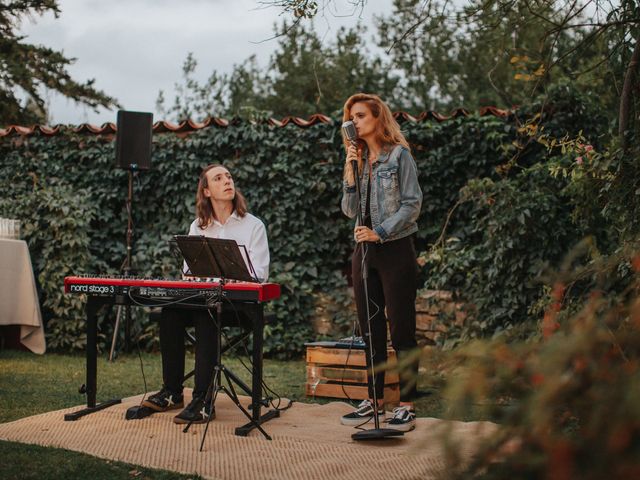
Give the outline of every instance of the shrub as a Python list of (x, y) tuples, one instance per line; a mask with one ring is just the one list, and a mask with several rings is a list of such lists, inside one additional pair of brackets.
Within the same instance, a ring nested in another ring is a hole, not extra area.
[(453, 478), (543, 478), (618, 479), (637, 478), (640, 472), (640, 302), (638, 298), (640, 261), (637, 246), (598, 262), (595, 269), (604, 283), (607, 276), (618, 277), (621, 269), (630, 271), (628, 287), (616, 295), (605, 295), (594, 289), (576, 313), (561, 320), (561, 314), (568, 285), (584, 272), (560, 275), (553, 289), (551, 303), (540, 326), (543, 341), (508, 345), (503, 339), (470, 343), (458, 352), (452, 364), (464, 374), (450, 378), (445, 396), (456, 399), (452, 413), (458, 417), (471, 405), (484, 404), (489, 415), (500, 420), (501, 426), (491, 438), (484, 442), (471, 464), (459, 467), (455, 444), (449, 443)]

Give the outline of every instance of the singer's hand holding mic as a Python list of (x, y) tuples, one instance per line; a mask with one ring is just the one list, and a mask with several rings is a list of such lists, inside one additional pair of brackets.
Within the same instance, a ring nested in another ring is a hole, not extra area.
[(358, 147), (352, 144), (348, 147), (347, 152), (345, 167), (345, 178), (350, 186), (354, 186), (355, 182), (353, 170), (353, 161), (358, 162), (359, 160)]
[(342, 127), (343, 135), (350, 143), (349, 147), (347, 148), (347, 152), (344, 177), (349, 185), (355, 185), (355, 180), (353, 170), (353, 161), (359, 163), (360, 160), (358, 151), (357, 140), (357, 131), (353, 122), (351, 120), (343, 123)]
[(380, 241), (379, 235), (373, 230), (365, 226), (356, 226), (354, 229), (354, 239), (357, 243), (366, 242), (371, 242), (376, 243)]
[(359, 161), (359, 157), (358, 148), (356, 145), (350, 145), (347, 150), (347, 157), (346, 159), (349, 163), (353, 161)]

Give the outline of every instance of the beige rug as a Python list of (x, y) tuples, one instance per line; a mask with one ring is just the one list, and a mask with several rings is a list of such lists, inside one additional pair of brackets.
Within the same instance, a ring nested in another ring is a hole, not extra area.
[[(123, 403), (84, 417), (74, 422), (64, 422), (63, 415), (80, 407), (51, 412), (0, 425), (0, 439), (68, 449), (104, 458), (138, 465), (196, 475), (212, 479), (347, 479), (351, 480), (398, 479), (434, 479), (443, 473), (445, 466), (441, 435), (444, 429), (451, 429), (455, 438), (462, 440), (461, 456), (468, 459), (480, 442), (497, 427), (489, 422), (450, 422), (429, 418), (418, 418), (416, 429), (397, 440), (357, 443), (350, 438), (355, 429), (338, 424), (340, 416), (350, 411), (349, 405), (340, 401), (324, 405), (295, 403), (293, 407), (262, 426), (274, 439), (268, 442), (257, 429), (247, 437), (234, 436), (234, 428), (246, 423), (246, 419), (227, 396), (221, 395), (216, 402), (216, 419), (210, 423), (203, 451), (198, 451), (205, 425), (193, 425), (186, 435), (171, 419), (177, 412), (158, 413), (141, 420), (124, 420), (125, 409), (139, 403), (141, 396), (124, 399)], [(243, 396), (242, 403), (246, 406), (250, 400)]]

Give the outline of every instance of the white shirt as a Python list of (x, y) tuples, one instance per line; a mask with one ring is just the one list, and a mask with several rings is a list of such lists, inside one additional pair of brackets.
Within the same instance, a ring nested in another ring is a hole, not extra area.
[[(235, 240), (238, 245), (245, 247), (257, 276), (260, 281), (264, 282), (268, 279), (270, 258), (266, 228), (261, 220), (249, 213), (243, 217), (239, 217), (235, 210), (228, 219), (226, 223), (222, 224), (216, 220), (203, 229), (198, 226), (198, 219), (194, 220), (190, 226), (188, 234), (198, 236), (203, 235), (211, 238), (230, 239)], [(246, 258), (244, 259), (247, 264), (247, 269), (251, 271)], [(241, 246), (240, 250), (244, 258), (244, 250)]]

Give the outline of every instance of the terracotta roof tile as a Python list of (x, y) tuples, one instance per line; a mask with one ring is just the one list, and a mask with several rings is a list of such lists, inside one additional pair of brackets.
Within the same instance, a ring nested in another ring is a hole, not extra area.
[[(62, 134), (67, 129), (79, 134), (110, 135), (116, 134), (117, 128), (115, 123), (109, 122), (98, 126), (86, 123), (75, 126), (58, 125), (51, 127), (43, 125), (25, 126), (12, 125), (0, 130), (0, 138), (13, 135), (26, 136), (38, 134), (46, 136), (53, 136)], [(209, 117), (200, 123), (190, 119), (176, 124), (166, 121), (158, 121), (154, 123), (153, 128), (154, 133), (166, 133), (171, 132), (182, 135), (208, 127), (226, 127), (240, 123), (243, 120), (235, 119), (229, 120), (217, 117)], [(434, 111), (425, 111), (416, 116), (403, 111), (395, 112), (394, 117), (400, 122), (420, 122), (434, 120), (441, 122), (453, 118), (470, 115), (469, 110), (459, 108), (454, 110), (447, 116)], [(312, 115), (306, 119), (300, 117), (290, 116), (284, 117), (281, 121), (271, 117), (265, 121), (270, 125), (282, 128), (290, 123), (303, 129), (319, 123), (329, 124), (333, 122), (332, 118), (319, 113)], [(511, 112), (493, 106), (481, 107), (478, 115), (483, 116), (491, 115), (502, 118), (508, 117)]]
[(416, 122), (416, 117), (414, 117), (408, 113), (403, 111), (398, 111), (400, 112), (394, 112), (393, 117), (399, 122), (403, 121), (407, 121)]
[(11, 125), (4, 129), (0, 128), (0, 136), (5, 136), (13, 134), (22, 135), (28, 135), (41, 134), (47, 136), (51, 136), (59, 133), (61, 126), (50, 127), (45, 125), (34, 125), (29, 127), (25, 126)]
[(512, 113), (508, 110), (500, 109), (494, 106), (488, 106), (479, 108), (479, 116), (486, 116), (491, 115), (504, 118), (508, 117)]
[(167, 121), (158, 121), (153, 124), (153, 132), (156, 133), (162, 133), (175, 131), (178, 127), (178, 125), (173, 124)]
[(461, 108), (454, 109), (451, 113), (449, 117), (450, 118), (456, 118), (462, 116), (467, 116), (471, 113), (469, 111), (465, 109), (460, 107)]
[(430, 120), (435, 120), (441, 122), (447, 120), (449, 117), (446, 116), (434, 111), (424, 111), (415, 119), (419, 122)]
[(84, 123), (72, 129), (74, 133), (81, 133), (104, 134), (114, 134), (117, 130), (117, 125), (111, 122), (107, 122), (109, 123), (105, 123), (100, 127), (92, 124)]
[(326, 115), (320, 114), (314, 114), (309, 117), (308, 121), (299, 117), (289, 116), (285, 117), (280, 121), (274, 118), (269, 118), (267, 121), (270, 125), (279, 127), (283, 127), (290, 123), (303, 128), (311, 126), (317, 123), (331, 123), (332, 119)]

